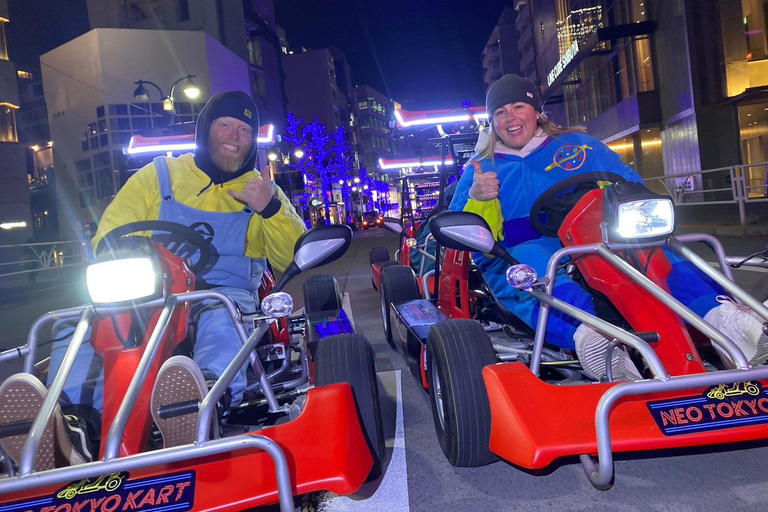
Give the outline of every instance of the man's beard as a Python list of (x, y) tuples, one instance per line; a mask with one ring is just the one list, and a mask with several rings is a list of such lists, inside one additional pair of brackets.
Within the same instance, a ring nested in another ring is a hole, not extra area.
[(219, 153), (210, 153), (211, 159), (214, 164), (218, 168), (222, 171), (226, 173), (234, 173), (240, 170), (244, 162), (244, 159), (239, 159), (235, 160), (230, 158), (222, 157)]

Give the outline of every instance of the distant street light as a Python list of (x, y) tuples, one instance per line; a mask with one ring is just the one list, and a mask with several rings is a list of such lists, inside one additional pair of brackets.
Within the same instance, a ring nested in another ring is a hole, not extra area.
[(164, 110), (175, 114), (175, 102), (174, 93), (175, 89), (180, 82), (185, 81), (182, 91), (188, 99), (196, 99), (200, 94), (200, 89), (192, 79), (196, 75), (188, 75), (175, 81), (171, 87), (169, 96), (164, 95), (161, 88), (155, 83), (150, 81), (140, 80), (134, 82), (137, 86), (133, 94), (134, 98), (139, 101), (145, 102), (149, 100), (149, 93), (144, 85), (147, 84), (156, 88), (162, 100)]

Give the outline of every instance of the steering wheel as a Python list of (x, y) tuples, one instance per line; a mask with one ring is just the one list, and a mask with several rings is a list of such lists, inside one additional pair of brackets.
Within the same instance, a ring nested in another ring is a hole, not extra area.
[(190, 245), (199, 252), (199, 257), (196, 263), (190, 265), (190, 269), (196, 276), (206, 267), (211, 255), (210, 243), (199, 233), (190, 227), (181, 224), (165, 221), (151, 220), (145, 221), (132, 222), (118, 227), (106, 234), (99, 242), (96, 248), (96, 254), (113, 242), (130, 234), (146, 231), (158, 231), (168, 233), (168, 238), (161, 243), (165, 248), (174, 253), (186, 244)]
[[(556, 237), (559, 228), (567, 215), (580, 199), (588, 192), (598, 188), (597, 181), (606, 181), (614, 183), (627, 181), (624, 177), (612, 172), (588, 172), (571, 176), (557, 183), (546, 190), (538, 197), (532, 206), (529, 216), (530, 221), (535, 230), (545, 236)], [(546, 214), (546, 224), (540, 220), (542, 212)]]

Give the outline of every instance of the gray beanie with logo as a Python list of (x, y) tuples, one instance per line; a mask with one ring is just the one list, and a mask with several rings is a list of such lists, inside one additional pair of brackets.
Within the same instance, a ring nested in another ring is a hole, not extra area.
[(542, 104), (540, 96), (536, 86), (529, 80), (514, 74), (507, 74), (492, 84), (487, 93), (486, 104), (486, 109), (489, 116), (492, 116), (494, 111), (503, 106), (510, 103), (522, 102), (530, 104), (537, 112), (541, 112), (542, 108)]

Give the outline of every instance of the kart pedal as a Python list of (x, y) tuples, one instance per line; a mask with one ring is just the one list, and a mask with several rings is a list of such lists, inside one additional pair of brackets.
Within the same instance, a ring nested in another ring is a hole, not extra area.
[(639, 338), (647, 343), (652, 344), (658, 343), (660, 340), (660, 336), (658, 332), (652, 331), (646, 332), (637, 332), (631, 333), (635, 336)]
[(16, 422), (0, 425), (0, 438), (5, 438), (14, 436), (19, 435), (23, 435), (28, 434), (32, 426), (33, 422), (32, 420), (22, 421)]
[(200, 402), (196, 400), (191, 400), (189, 401), (181, 402), (160, 406), (158, 409), (158, 414), (161, 419), (168, 419), (198, 412), (200, 407)]

